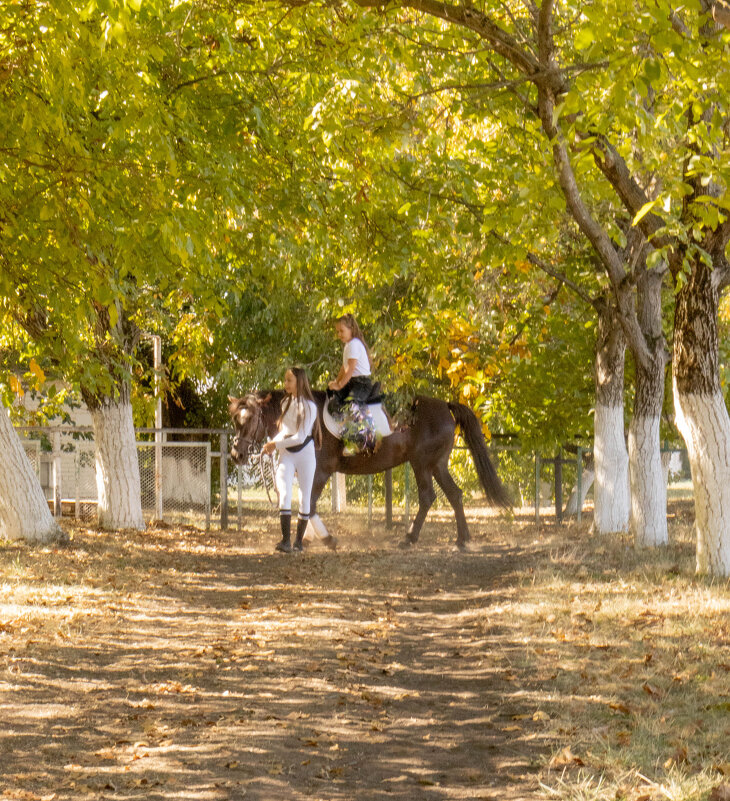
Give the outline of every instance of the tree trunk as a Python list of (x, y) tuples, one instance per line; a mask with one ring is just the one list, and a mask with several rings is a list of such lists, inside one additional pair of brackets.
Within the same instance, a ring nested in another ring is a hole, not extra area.
[(57, 524), (50, 512), (40, 484), (4, 407), (0, 407), (0, 539), (15, 540), (20, 539), (41, 543), (65, 541), (67, 537)]
[(687, 282), (677, 294), (674, 333), (673, 383), (676, 423), (687, 447), (694, 489), (695, 507), (695, 525), (697, 537), (696, 563), (698, 572), (724, 578), (730, 576), (730, 420), (720, 386), (717, 321), (718, 317), (718, 292), (711, 269), (698, 260)]
[(98, 505), (98, 523), (102, 529), (145, 529), (145, 524), (142, 510), (140, 476), (131, 402), (128, 389), (123, 389), (118, 399), (87, 400), (92, 416), (95, 434)]
[(666, 545), (668, 541), (668, 535), (666, 509), (667, 505), (667, 490), (661, 461), (660, 446), (660, 416), (641, 415), (633, 418), (630, 425), (629, 436), (630, 485), (631, 503), (630, 527), (635, 536), (635, 542), (638, 547), (650, 547)]
[(594, 492), (595, 506), (593, 527), (597, 533), (606, 534), (628, 531), (629, 518), (629, 490), (628, 459), (624, 430), (624, 405), (623, 400), (625, 349), (625, 342), (622, 331), (615, 320), (615, 312), (609, 303), (599, 304), (598, 313), (598, 332), (596, 358), (596, 403), (594, 425), (594, 447), (595, 475)]
[(664, 375), (667, 356), (662, 329), (661, 300), (662, 274), (644, 270), (640, 275), (637, 287), (638, 320), (649, 354), (643, 358), (635, 354), (636, 369), (634, 410), (629, 432), (629, 461), (631, 506), (630, 525), (637, 547), (663, 546), (668, 543), (667, 517), (666, 513), (667, 493), (661, 459), (660, 420), (664, 394)]

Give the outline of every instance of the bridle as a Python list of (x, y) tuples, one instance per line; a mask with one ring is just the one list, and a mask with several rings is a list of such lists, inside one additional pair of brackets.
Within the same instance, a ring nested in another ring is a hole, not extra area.
[[(243, 437), (241, 433), (237, 433), (234, 440), (236, 444), (242, 439), (246, 442), (250, 443), (246, 451), (246, 456), (250, 458), (255, 452), (256, 445), (265, 438), (266, 432), (263, 416), (260, 405), (257, 403), (252, 406), (247, 404), (246, 409), (252, 417), (255, 416), (255, 427), (253, 431), (250, 435)], [(247, 428), (250, 428), (250, 421), (247, 421)]]

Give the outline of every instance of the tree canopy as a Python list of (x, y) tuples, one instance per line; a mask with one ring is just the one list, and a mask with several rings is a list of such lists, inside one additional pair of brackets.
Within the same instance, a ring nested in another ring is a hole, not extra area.
[[(382, 5), (302, 3), (220, 4), (132, 2), (5, 4), (0, 14), (1, 160), (0, 291), (8, 401), (22, 376), (38, 385), (50, 370), (92, 393), (112, 387), (110, 376), (132, 374), (143, 333), (162, 333), (171, 373), (213, 388), (216, 405), (227, 391), (279, 381), (286, 363), (302, 363), (322, 383), (338, 362), (331, 321), (342, 311), (355, 311), (370, 339), (387, 390), (404, 394), (423, 390), (468, 402), (480, 411), (489, 429), (545, 444), (588, 435), (593, 397), (590, 366), (596, 318), (589, 304), (609, 283), (569, 213), (540, 126), (534, 84), (528, 80), (540, 42), (530, 39), (531, 9), (465, 4), (454, 25), (453, 6), (422, 2)], [(565, 84), (559, 114), (573, 124), (567, 131), (586, 203), (617, 244), (623, 241), (620, 207), (592, 152), (609, 133), (623, 159), (658, 187), (632, 221), (654, 225), (654, 232), (688, 230), (687, 248), (702, 248), (690, 232), (723, 224), (725, 205), (711, 193), (686, 195), (693, 174), (708, 187), (726, 184), (726, 162), (710, 156), (724, 119), (723, 36), (702, 45), (680, 26), (669, 4), (555, 5), (561, 59), (554, 79)], [(699, 31), (699, 6), (680, 21)], [(687, 134), (688, 113), (708, 120)], [(653, 260), (668, 254), (659, 237)], [(510, 42), (518, 43), (519, 59), (506, 54)], [(680, 264), (673, 269), (679, 286), (685, 273)]]

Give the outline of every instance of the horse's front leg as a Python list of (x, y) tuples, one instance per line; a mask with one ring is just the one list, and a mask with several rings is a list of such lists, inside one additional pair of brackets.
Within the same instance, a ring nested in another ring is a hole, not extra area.
[(324, 523), (317, 513), (316, 508), (317, 503), (326, 484), (331, 474), (318, 465), (315, 471), (312, 487), (310, 505), (310, 514), (309, 527), (325, 546), (335, 551), (337, 547), (337, 540), (327, 529)]
[(424, 468), (413, 465), (414, 472), (418, 489), (419, 506), (416, 516), (410, 524), (403, 543), (405, 547), (415, 544), (419, 538), (420, 532), (428, 512), (433, 503), (436, 498), (436, 494), (433, 487), (432, 474)]

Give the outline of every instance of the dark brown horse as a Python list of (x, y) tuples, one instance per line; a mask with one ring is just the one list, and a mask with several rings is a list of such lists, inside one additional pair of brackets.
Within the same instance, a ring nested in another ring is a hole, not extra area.
[[(327, 481), (333, 473), (356, 474), (374, 474), (407, 462), (412, 465), (417, 485), (419, 502), (418, 511), (407, 532), (404, 544), (411, 545), (416, 543), (427, 514), (436, 497), (433, 485), (434, 478), (453, 507), (457, 524), (457, 546), (463, 550), (470, 536), (462, 501), (463, 493), (449, 473), (448, 465), (458, 425), (472, 455), (478, 475), (490, 505), (510, 509), (510, 501), (490, 459), (482, 431), (474, 413), (466, 406), (420, 395), (414, 402), (412, 425), (383, 438), (374, 454), (343, 456), (343, 443), (332, 435), (322, 423), (322, 443), (316, 455), (317, 463), (311, 498), (311, 514), (315, 514), (317, 501)], [(284, 391), (258, 391), (239, 398), (229, 398), (229, 410), (236, 428), (230, 457), (238, 464), (245, 462), (252, 448), (260, 445), (264, 439), (275, 435)], [(325, 392), (314, 392), (321, 423), (323, 406), (326, 401)]]

